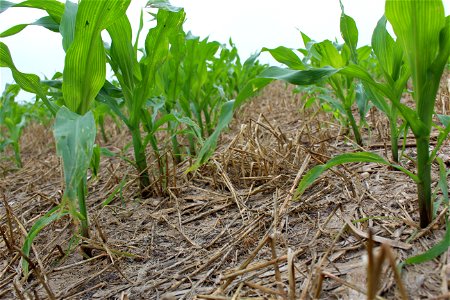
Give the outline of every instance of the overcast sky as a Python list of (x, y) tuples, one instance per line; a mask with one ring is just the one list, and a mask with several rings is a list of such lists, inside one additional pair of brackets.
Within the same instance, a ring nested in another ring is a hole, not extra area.
[[(171, 3), (185, 8), (187, 19), (184, 27), (185, 31), (191, 30), (194, 35), (204, 37), (209, 36), (211, 40), (216, 40), (225, 44), (231, 36), (237, 46), (243, 60), (263, 47), (273, 48), (281, 45), (293, 48), (298, 48), (303, 46), (299, 32), (301, 30), (315, 40), (336, 39), (341, 40), (339, 29), (340, 8), (338, 0), (280, 0), (276, 1), (262, 0), (192, 0), (188, 1), (172, 0)], [(64, 53), (62, 49), (60, 35), (36, 26), (31, 26), (15, 36), (1, 39), (9, 47), (16, 65), (20, 71), (35, 73), (42, 77), (50, 77), (57, 71), (63, 71)], [(359, 30), (359, 46), (369, 44), (372, 32), (379, 18), (384, 14), (384, 0), (342, 0), (346, 14), (354, 18)], [(15, 24), (31, 22), (44, 15), (40, 12), (25, 8), (11, 8), (0, 15), (0, 33)], [(133, 0), (127, 13), (134, 28), (138, 27), (140, 8), (146, 5), (147, 0)], [(12, 81), (10, 70), (0, 67), (0, 90), (3, 90), (5, 83)], [(265, 53), (261, 57), (261, 61), (268, 63), (272, 62), (269, 54)], [(448, 16), (450, 9), (450, 0), (443, 0)]]

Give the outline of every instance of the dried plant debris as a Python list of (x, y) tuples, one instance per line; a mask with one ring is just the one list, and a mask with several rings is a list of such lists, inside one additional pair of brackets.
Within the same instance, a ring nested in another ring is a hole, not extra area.
[[(323, 175), (303, 196), (300, 201), (292, 201), (299, 180), (308, 170), (335, 155), (355, 149), (340, 124), (331, 120), (328, 115), (315, 107), (302, 108), (300, 95), (292, 94), (292, 90), (276, 82), (242, 109), (221, 139), (218, 150), (208, 164), (191, 174), (184, 173), (190, 162), (181, 163), (172, 171), (174, 175), (168, 195), (145, 199), (140, 198), (137, 179), (132, 167), (118, 157), (105, 157), (101, 163), (102, 172), (98, 178), (91, 177), (88, 205), (91, 211), (92, 232), (88, 240), (77, 235), (69, 218), (65, 217), (45, 228), (36, 238), (30, 256), (26, 257), (20, 250), (26, 234), (35, 221), (61, 200), (60, 165), (47, 130), (36, 125), (27, 128), (22, 139), (24, 167), (20, 170), (4, 172), (0, 178), (0, 299), (327, 299), (398, 299), (407, 294), (420, 298), (445, 299), (449, 294), (449, 265), (447, 253), (426, 263), (406, 266), (399, 275), (394, 267), (398, 261), (427, 250), (441, 240), (445, 232), (443, 210), (438, 211), (439, 218), (427, 229), (419, 229), (414, 185), (404, 174), (384, 166), (373, 164), (351, 164), (335, 168)], [(367, 149), (385, 154), (387, 120), (372, 110), (365, 132), (368, 140)], [(105, 127), (112, 139), (102, 145), (118, 153), (127, 142), (125, 136), (111, 124)], [(22, 260), (30, 261), (30, 275), (26, 279), (19, 266)], [(448, 92), (443, 85), (441, 96), (442, 110), (448, 110)], [(93, 258), (83, 258), (79, 245), (90, 248)], [(7, 162), (1, 162), (2, 171), (8, 169)], [(410, 145), (408, 153), (413, 156), (414, 146)], [(448, 143), (441, 154), (449, 153)]]

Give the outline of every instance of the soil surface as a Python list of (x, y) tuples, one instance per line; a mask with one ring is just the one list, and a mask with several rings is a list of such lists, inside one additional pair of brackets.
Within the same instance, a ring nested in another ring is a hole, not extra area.
[[(365, 299), (368, 292), (376, 294), (379, 299), (400, 299), (402, 286), (410, 299), (448, 299), (450, 272), (449, 251), (426, 263), (405, 265), (398, 279), (393, 266), (409, 257), (426, 251), (444, 239), (447, 205), (438, 206), (435, 221), (426, 229), (420, 229), (415, 183), (403, 173), (387, 166), (370, 163), (353, 163), (333, 168), (325, 173), (299, 198), (294, 196), (299, 180), (308, 170), (338, 154), (366, 150), (390, 157), (389, 127), (386, 118), (373, 108), (367, 114), (363, 128), (364, 147), (356, 146), (351, 136), (330, 113), (325, 113), (315, 104), (305, 109), (303, 94), (292, 94), (292, 88), (275, 82), (239, 111), (229, 129), (222, 136), (216, 152), (208, 164), (193, 173), (186, 174), (190, 160), (171, 168), (167, 178), (152, 177), (154, 198), (140, 198), (135, 169), (122, 158), (132, 158), (129, 136), (125, 128), (111, 122), (107, 127), (108, 142), (98, 137), (98, 143), (118, 155), (114, 157), (102, 157), (99, 177), (90, 176), (88, 203), (91, 227), (90, 239), (81, 239), (70, 218), (66, 216), (46, 227), (35, 239), (30, 256), (31, 272), (26, 278), (21, 268), (21, 248), (27, 232), (36, 221), (62, 200), (61, 163), (56, 155), (51, 129), (32, 124), (26, 128), (22, 140), (23, 169), (15, 169), (13, 162), (6, 159), (10, 152), (0, 159), (0, 299), (328, 299)], [(437, 113), (450, 114), (448, 75), (443, 79), (437, 102)], [(407, 135), (401, 165), (414, 171), (415, 139)], [(439, 153), (448, 169), (450, 162), (450, 147), (447, 139)], [(439, 181), (439, 166), (433, 163), (433, 189)], [(93, 258), (83, 258), (80, 245), (92, 249)], [(156, 161), (149, 153), (150, 172), (156, 174)], [(166, 196), (160, 192), (162, 179), (170, 186)], [(436, 196), (442, 198), (440, 189)]]

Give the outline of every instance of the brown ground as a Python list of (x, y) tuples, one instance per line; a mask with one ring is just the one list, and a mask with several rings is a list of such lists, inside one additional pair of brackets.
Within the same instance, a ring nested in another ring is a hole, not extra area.
[[(22, 140), (24, 167), (20, 170), (13, 170), (13, 164), (0, 159), (0, 221), (2, 236), (0, 240), (0, 299), (44, 299), (53, 296), (58, 299), (288, 299), (313, 298), (320, 294), (321, 299), (364, 299), (367, 292), (366, 278), (367, 244), (366, 234), (369, 228), (377, 238), (385, 237), (384, 246), (375, 241), (376, 251), (394, 255), (401, 260), (424, 251), (440, 241), (445, 234), (444, 215), (446, 209), (440, 208), (435, 222), (426, 230), (418, 228), (416, 189), (411, 180), (401, 172), (373, 164), (352, 164), (335, 168), (324, 175), (296, 202), (291, 201), (298, 179), (311, 167), (339, 153), (359, 150), (331, 116), (315, 109), (301, 110), (301, 96), (293, 94), (281, 84), (274, 84), (239, 112), (230, 129), (222, 138), (217, 152), (209, 164), (192, 175), (183, 175), (188, 163), (178, 166), (175, 187), (173, 177), (169, 196), (146, 199), (138, 198), (134, 169), (119, 158), (102, 158), (100, 177), (90, 182), (88, 202), (92, 225), (91, 240), (85, 242), (95, 250), (93, 259), (83, 260), (69, 218), (64, 218), (48, 226), (36, 238), (31, 259), (36, 267), (26, 281), (19, 266), (20, 256), (17, 250), (23, 243), (25, 231), (61, 199), (60, 165), (56, 156), (50, 130), (36, 125), (27, 128)], [(411, 299), (445, 299), (450, 296), (447, 284), (450, 274), (449, 255), (445, 254), (429, 262), (405, 267), (401, 279)], [(387, 152), (384, 145), (389, 143), (387, 122), (373, 109), (367, 119), (371, 127), (364, 130), (366, 149), (383, 154)], [(399, 285), (389, 264), (374, 263), (383, 269), (378, 272), (372, 269), (371, 274), (380, 279), (378, 298), (400, 299)], [(111, 143), (102, 145), (117, 153), (129, 141), (125, 131), (119, 132), (110, 125)], [(446, 113), (450, 110), (449, 94), (444, 79), (438, 102), (438, 111)], [(125, 177), (122, 195), (117, 194), (108, 206), (101, 205)], [(406, 154), (414, 158), (414, 139), (408, 139)], [(449, 163), (449, 146), (447, 142), (440, 155)], [(413, 169), (413, 165), (403, 158), (404, 166)], [(434, 175), (439, 169), (433, 165)]]

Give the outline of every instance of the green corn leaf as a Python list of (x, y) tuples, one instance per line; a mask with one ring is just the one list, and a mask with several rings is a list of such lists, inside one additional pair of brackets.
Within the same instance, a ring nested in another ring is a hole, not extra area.
[(401, 48), (394, 40), (387, 31), (386, 26), (387, 20), (384, 15), (378, 22), (372, 36), (372, 46), (375, 54), (385, 75), (385, 77), (389, 82), (392, 87), (394, 81), (396, 81), (400, 75), (400, 69), (402, 64), (403, 56), (403, 52)]
[(369, 99), (377, 108), (388, 116), (390, 115), (391, 109), (390, 105), (382, 95), (376, 91), (375, 92), (373, 87), (367, 84), (363, 84), (365, 85), (365, 91)]
[(308, 44), (313, 41), (312, 40), (308, 35), (307, 35), (303, 32), (300, 31), (300, 32), (304, 46), (306, 47), (304, 48), (308, 48)]
[(439, 134), (437, 138), (437, 142), (431, 154), (430, 155), (430, 161), (433, 161), (436, 157), (437, 153), (441, 147), (442, 145), (447, 139), (450, 132), (450, 116), (437, 114), (437, 116), (440, 121), (444, 127), (443, 129), (439, 128)]
[(49, 87), (55, 88), (57, 89), (61, 89), (62, 87), (62, 81), (60, 80), (41, 80), (41, 83)]
[(439, 53), (432, 66), (432, 68), (437, 70), (441, 68), (443, 68), (444, 65), (448, 64), (450, 53), (450, 15), (445, 18), (445, 24), (443, 29), (441, 30), (439, 38)]
[(112, 63), (118, 66), (113, 68), (123, 90), (124, 96), (127, 102), (127, 103), (132, 102), (133, 92), (135, 86), (135, 82), (134, 78), (135, 70), (138, 66), (132, 41), (132, 32), (131, 25), (126, 15), (124, 15), (108, 28), (107, 29), (111, 37), (112, 42), (110, 52), (111, 59)]
[(74, 39), (75, 33), (76, 18), (78, 10), (78, 5), (68, 0), (65, 5), (65, 8), (63, 16), (61, 20), (60, 28), (60, 32), (63, 40), (62, 44), (65, 52), (67, 52)]
[(309, 85), (318, 83), (332, 75), (338, 72), (339, 70), (334, 68), (328, 67), (319, 68), (315, 69), (303, 70), (298, 71), (294, 70), (286, 69), (278, 67), (269, 67), (258, 76), (262, 78), (282, 80), (292, 84), (301, 85)]
[(299, 55), (295, 54), (293, 50), (282, 46), (273, 49), (265, 48), (265, 46), (262, 50), (262, 52), (266, 51), (270, 53), (274, 59), (281, 63), (285, 64), (287, 66), (292, 69), (297, 70), (304, 70), (305, 68), (304, 64), (298, 56)]
[(403, 63), (400, 69), (400, 72), (399, 77), (395, 82), (393, 87), (394, 91), (397, 95), (397, 99), (401, 98), (401, 96), (404, 90), (408, 80), (410, 79), (411, 75), (411, 73), (408, 64), (404, 63)]
[(130, 121), (129, 120), (123, 113), (119, 104), (119, 97), (112, 97), (104, 86), (100, 91), (95, 100), (106, 105), (124, 122), (127, 127), (131, 127)]
[(340, 68), (345, 66), (345, 61), (343, 57), (334, 44), (330, 40), (326, 40), (319, 43), (315, 43), (311, 48), (313, 56), (320, 62), (320, 66), (323, 67), (327, 66), (331, 66), (335, 68)]
[(447, 128), (448, 127), (450, 126), (450, 116), (448, 115), (437, 114), (438, 119), (439, 119), (443, 126)]
[(406, 56), (411, 66), (413, 75), (413, 80), (418, 83), (414, 86), (423, 86), (426, 79), (423, 74), (427, 74), (427, 68), (431, 65), (435, 58), (439, 47), (439, 33), (444, 26), (445, 20), (443, 4), (441, 0), (416, 1), (404, 1), (388, 0), (386, 3), (386, 17), (392, 25), (397, 37), (397, 39), (405, 51)]
[[(333, 111), (336, 110), (341, 114), (344, 115), (345, 113), (345, 109), (342, 102), (333, 97), (332, 97), (328, 95), (320, 94), (316, 97), (311, 97), (311, 98), (308, 102), (310, 102), (311, 103), (308, 103), (309, 107), (312, 103), (311, 102), (315, 101), (317, 101), (317, 98), (321, 100), (330, 105), (333, 109)], [(324, 106), (324, 104), (322, 101), (322, 106)], [(305, 109), (307, 107), (306, 103), (305, 105)]]
[(64, 12), (64, 3), (61, 2), (56, 0), (28, 0), (13, 5), (13, 7), (23, 7), (34, 8), (38, 9), (45, 10), (52, 19), (58, 24), (60, 23), (62, 16)]
[(242, 105), (246, 100), (253, 96), (261, 90), (266, 86), (273, 81), (273, 79), (267, 78), (255, 78), (247, 82), (247, 83), (239, 93), (236, 98), (235, 101), (234, 105), (234, 109), (236, 109)]
[(0, 13), (2, 13), (8, 9), (9, 8), (15, 5), (15, 3), (8, 1), (5, 0), (0, 2)]
[(62, 89), (66, 106), (71, 110), (80, 114), (86, 113), (91, 103), (95, 98), (101, 88), (104, 84), (106, 75), (106, 60), (105, 51), (101, 37), (101, 31), (110, 26), (117, 20), (124, 15), (131, 0), (105, 0), (103, 1), (81, 1), (78, 8), (75, 30), (74, 39), (66, 54), (63, 76), (63, 85)]
[[(65, 211), (61, 211), (59, 207), (55, 207), (43, 216), (38, 219), (33, 225), (28, 233), (26, 237), (23, 245), (22, 250), (25, 255), (29, 257), (30, 252), (33, 241), (41, 230), (51, 223), (59, 219), (68, 214), (69, 213)], [(29, 270), (29, 266), (28, 262), (24, 259), (22, 259), (22, 267), (25, 277), (27, 277)]]
[[(448, 59), (450, 52), (449, 31), (448, 26), (450, 26), (445, 17), (443, 4), (441, 0), (418, 1), (420, 0), (402, 1), (386, 0), (385, 14), (392, 26), (397, 37), (397, 40), (402, 47), (410, 67), (414, 86), (414, 92), (413, 96), (416, 102), (417, 110), (420, 119), (425, 125), (427, 129), (431, 128), (432, 117), (434, 109), (435, 98), (443, 69)], [(430, 132), (420, 133), (416, 132), (414, 128), (411, 127), (416, 136), (426, 136)]]
[(233, 114), (234, 100), (232, 100), (227, 102), (222, 105), (219, 117), (218, 123), (214, 131), (206, 140), (202, 146), (194, 163), (186, 172), (191, 172), (196, 170), (202, 165), (207, 162), (210, 157), (213, 153), (216, 147), (218, 138), (219, 138), (220, 134), (228, 125), (231, 122)]
[(256, 52), (246, 59), (243, 65), (243, 68), (244, 70), (252, 68), (254, 65), (258, 60), (257, 60), (260, 55), (260, 52)]
[(367, 113), (370, 108), (368, 96), (368, 94), (366, 93), (364, 85), (362, 83), (358, 82), (359, 83), (355, 83), (355, 91), (356, 97), (355, 101), (357, 105), (359, 114), (360, 116), (360, 122), (365, 122), (365, 117)]
[(358, 61), (363, 61), (369, 58), (371, 53), (372, 53), (372, 48), (373, 47), (365, 45), (367, 46), (363, 46), (357, 49), (357, 53)]
[(142, 79), (137, 85), (136, 90), (133, 95), (133, 100), (135, 103), (131, 112), (131, 123), (136, 124), (138, 122), (141, 108), (145, 100), (150, 97), (150, 88), (154, 85), (156, 73), (158, 70), (167, 59), (169, 54), (169, 46), (171, 35), (179, 32), (185, 19), (185, 14), (183, 10), (181, 10), (174, 12), (163, 10), (159, 10), (157, 16), (157, 26), (149, 30), (145, 43), (145, 49), (146, 55), (140, 62), (140, 67), (142, 74)]
[(56, 143), (57, 154), (62, 158), (64, 174), (65, 190), (64, 195), (68, 200), (71, 213), (75, 213), (75, 203), (78, 186), (83, 179), (90, 164), (94, 146), (96, 133), (95, 120), (92, 112), (90, 111), (83, 116), (77, 114), (72, 112), (63, 106), (57, 113), (53, 132)]
[(335, 166), (347, 163), (358, 162), (368, 162), (382, 164), (391, 166), (396, 168), (400, 170), (417, 182), (418, 180), (417, 176), (400, 166), (391, 163), (386, 160), (382, 157), (374, 153), (368, 152), (358, 152), (356, 153), (350, 153), (338, 155), (331, 159), (326, 163), (322, 165), (318, 165), (314, 167), (304, 175), (297, 188), (294, 198), (296, 201), (303, 194), (305, 190), (317, 180), (322, 173)]
[(381, 93), (388, 98), (394, 98), (394, 94), (389, 87), (383, 84), (378, 83), (374, 80), (369, 72), (361, 66), (356, 64), (352, 64), (350, 65), (345, 67), (338, 71), (342, 74), (350, 77), (354, 77), (357, 78), (370, 85)]
[(59, 32), (59, 24), (54, 21), (50, 16), (46, 16), (39, 19), (32, 23), (26, 24), (19, 24), (12, 27), (1, 33), (0, 34), (0, 38), (2, 38), (14, 35), (20, 32), (28, 26), (32, 25), (41, 26), (55, 32)]
[(139, 23), (139, 27), (136, 36), (134, 44), (134, 52), (136, 56), (138, 49), (139, 38), (140, 40), (140, 35), (142, 31), (144, 23), (143, 16), (143, 11), (141, 8)]
[(161, 127), (161, 126), (169, 122), (175, 122), (179, 124), (184, 124), (191, 128), (193, 131), (196, 137), (201, 138), (200, 129), (197, 123), (194, 122), (191, 118), (185, 117), (181, 117), (171, 113), (172, 114), (166, 114), (154, 122), (152, 130), (148, 133), (153, 134)]
[(92, 174), (96, 177), (98, 176), (98, 172), (100, 168), (101, 146), (100, 148), (97, 144), (94, 144), (93, 149), (92, 156), (90, 162), (90, 169), (92, 170)]
[(14, 79), (17, 84), (24, 90), (28, 92), (36, 94), (37, 96), (41, 98), (52, 113), (52, 114), (56, 114), (56, 112), (59, 108), (52, 102), (48, 100), (45, 92), (42, 88), (40, 83), (40, 79), (37, 75), (33, 74), (23, 73), (18, 70), (14, 64), (12, 59), (11, 54), (8, 48), (4, 43), (0, 42), (0, 67), (6, 67), (10, 69), (12, 73)]
[(450, 225), (448, 221), (447, 220), (446, 226), (446, 230), (444, 238), (438, 243), (427, 251), (421, 254), (411, 257), (407, 258), (405, 261), (400, 264), (401, 267), (405, 266), (403, 265), (418, 264), (423, 263), (434, 259), (436, 258), (445, 252), (446, 252), (450, 245)]
[(449, 202), (449, 189), (447, 179), (448, 174), (447, 172), (447, 168), (444, 162), (441, 158), (437, 157), (436, 160), (438, 161), (439, 167), (439, 179), (438, 186), (442, 192), (442, 198), (445, 205), (448, 206)]
[(405, 105), (399, 102), (399, 98), (396, 97), (396, 93), (389, 87), (383, 84), (378, 83), (374, 81), (369, 73), (365, 69), (358, 65), (349, 65), (339, 71), (340, 73), (358, 78), (376, 90), (380, 92), (389, 99), (396, 100), (392, 102), (394, 106), (398, 109), (404, 118), (409, 124), (411, 128), (416, 135), (423, 135), (427, 134), (428, 130), (426, 125), (419, 117), (417, 112)]
[(344, 13), (344, 8), (340, 0), (341, 12), (342, 10), (340, 21), (340, 28), (341, 34), (346, 44), (349, 48), (351, 53), (353, 63), (358, 63), (357, 47), (358, 39), (358, 30), (354, 19)]

